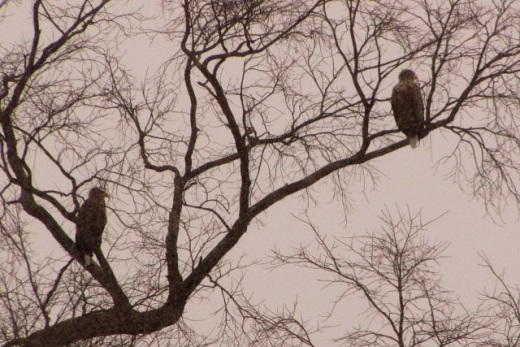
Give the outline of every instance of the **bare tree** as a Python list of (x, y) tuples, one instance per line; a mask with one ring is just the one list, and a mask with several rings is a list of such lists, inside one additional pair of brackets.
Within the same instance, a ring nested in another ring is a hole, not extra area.
[(408, 210), (404, 213), (398, 210), (395, 217), (388, 209), (382, 212), (383, 230), (354, 236), (328, 240), (310, 221), (305, 222), (313, 229), (319, 248), (312, 250), (308, 247), (301, 247), (288, 254), (275, 251), (274, 266), (283, 266), (295, 264), (319, 271), (319, 276), (328, 288), (340, 286), (341, 293), (334, 302), (333, 314), (335, 308), (351, 297), (359, 294), (366, 303), (366, 322), (337, 340), (347, 346), (455, 346), (466, 345), (473, 340), (481, 340), (485, 335), (485, 327), (491, 322), (479, 312), (470, 312), (460, 303), (454, 295), (442, 287), (440, 274), (435, 268), (448, 244), (444, 242), (433, 242), (424, 234), (432, 221), (423, 222), (421, 213), (413, 214)]
[[(0, 67), (0, 152), (2, 216), (14, 216), (3, 232), (11, 237), (6, 257), (24, 265), (23, 271), (2, 271), (5, 292), (0, 293), (3, 346), (54, 346), (124, 340), (131, 345), (139, 338), (159, 341), (167, 334), (178, 343), (209, 345), (240, 333), (252, 345), (258, 335), (273, 343), (294, 337), (302, 344), (312, 344), (308, 328), (288, 308), (279, 316), (249, 304), (228, 279), (243, 268), (239, 261), (226, 257), (254, 222), (261, 221), (263, 212), (291, 194), (312, 194), (309, 188), (322, 179), (334, 182), (334, 192), (348, 205), (348, 186), (352, 178), (374, 179), (378, 173), (370, 161), (407, 146), (390, 117), (389, 91), (402, 67), (413, 67), (423, 82), (427, 121), (423, 137), (441, 132), (453, 136), (452, 153), (444, 163), (452, 163), (455, 178), (469, 172), (472, 191), (498, 210), (506, 200), (520, 201), (517, 181), (519, 132), (515, 116), (519, 110), (520, 71), (519, 14), (517, 0), (501, 0), (485, 4), (469, 1), (392, 1), (272, 0), (230, 1), (202, 0), (163, 1), (156, 17), (146, 18), (132, 2), (124, 5), (107, 0), (56, 2), (33, 0), (28, 21), (24, 2), (0, 6), (3, 26), (15, 15), (22, 30), (2, 40)], [(101, 185), (111, 193), (109, 222), (103, 245), (106, 262), (86, 268), (73, 241), (77, 211), (91, 186)], [(199, 333), (187, 319), (187, 305), (204, 306), (205, 299), (221, 295), (223, 308), (223, 329)], [(132, 75), (132, 65), (142, 67), (141, 54), (158, 39), (164, 43), (164, 60), (155, 74), (140, 78)]]
[(520, 345), (520, 289), (518, 285), (514, 286), (507, 283), (504, 273), (499, 273), (486, 256), (482, 255), (485, 267), (489, 269), (496, 281), (494, 289), (490, 291), (486, 290), (483, 294), (483, 301), (490, 306), (488, 315), (493, 318), (494, 324), (487, 327), (490, 331), (489, 337), (483, 340), (478, 346), (501, 347), (512, 347)]

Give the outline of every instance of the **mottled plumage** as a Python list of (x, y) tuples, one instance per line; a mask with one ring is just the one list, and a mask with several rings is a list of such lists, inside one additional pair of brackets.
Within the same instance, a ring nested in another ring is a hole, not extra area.
[(419, 86), (416, 81), (417, 77), (413, 71), (409, 70), (403, 70), (399, 76), (399, 83), (393, 88), (391, 100), (392, 108), (397, 126), (408, 138), (412, 148), (416, 148), (417, 144), (419, 140), (419, 136), (422, 132), (424, 127), (424, 108), (422, 94)]
[(92, 261), (92, 256), (94, 252), (100, 249), (102, 236), (103, 231), (107, 222), (105, 198), (109, 196), (103, 189), (96, 187), (90, 190), (88, 198), (79, 209), (77, 221), (76, 240), (77, 247), (84, 256), (86, 265), (90, 265)]

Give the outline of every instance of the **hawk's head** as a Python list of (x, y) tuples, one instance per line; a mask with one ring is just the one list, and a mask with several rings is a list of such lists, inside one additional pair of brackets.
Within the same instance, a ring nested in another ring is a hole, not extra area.
[(103, 201), (104, 198), (109, 197), (108, 193), (106, 191), (99, 187), (95, 187), (91, 189), (89, 193), (89, 199), (91, 199), (97, 201)]
[(404, 70), (402, 70), (399, 75), (399, 81), (415, 81), (417, 80), (417, 76), (416, 75), (412, 70), (406, 69)]

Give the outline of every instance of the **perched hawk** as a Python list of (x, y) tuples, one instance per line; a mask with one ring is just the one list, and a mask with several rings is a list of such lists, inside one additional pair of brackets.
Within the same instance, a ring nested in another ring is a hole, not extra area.
[(412, 148), (416, 148), (424, 125), (424, 108), (422, 94), (419, 86), (417, 83), (417, 77), (413, 71), (406, 69), (399, 74), (399, 83), (393, 89), (391, 99), (392, 108), (397, 126), (407, 137)]
[(88, 198), (79, 209), (77, 221), (76, 242), (78, 248), (84, 257), (85, 262), (88, 267), (92, 262), (93, 251), (94, 252), (100, 249), (102, 234), (107, 221), (105, 198), (109, 196), (104, 190), (98, 187), (94, 187), (90, 192)]

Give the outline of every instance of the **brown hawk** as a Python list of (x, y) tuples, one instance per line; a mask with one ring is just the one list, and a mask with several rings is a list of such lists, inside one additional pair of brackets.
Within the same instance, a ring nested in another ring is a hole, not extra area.
[(76, 243), (79, 250), (84, 257), (84, 260), (87, 266), (91, 264), (93, 253), (99, 250), (101, 245), (101, 239), (103, 231), (107, 222), (105, 198), (109, 196), (104, 190), (98, 187), (91, 188), (91, 190), (87, 199), (80, 208), (78, 213), (76, 233)]
[(399, 82), (393, 89), (391, 99), (392, 108), (397, 126), (407, 137), (412, 148), (416, 148), (419, 140), (419, 135), (422, 133), (424, 125), (424, 108), (422, 94), (419, 86), (417, 83), (417, 77), (412, 70), (404, 69), (399, 75)]

